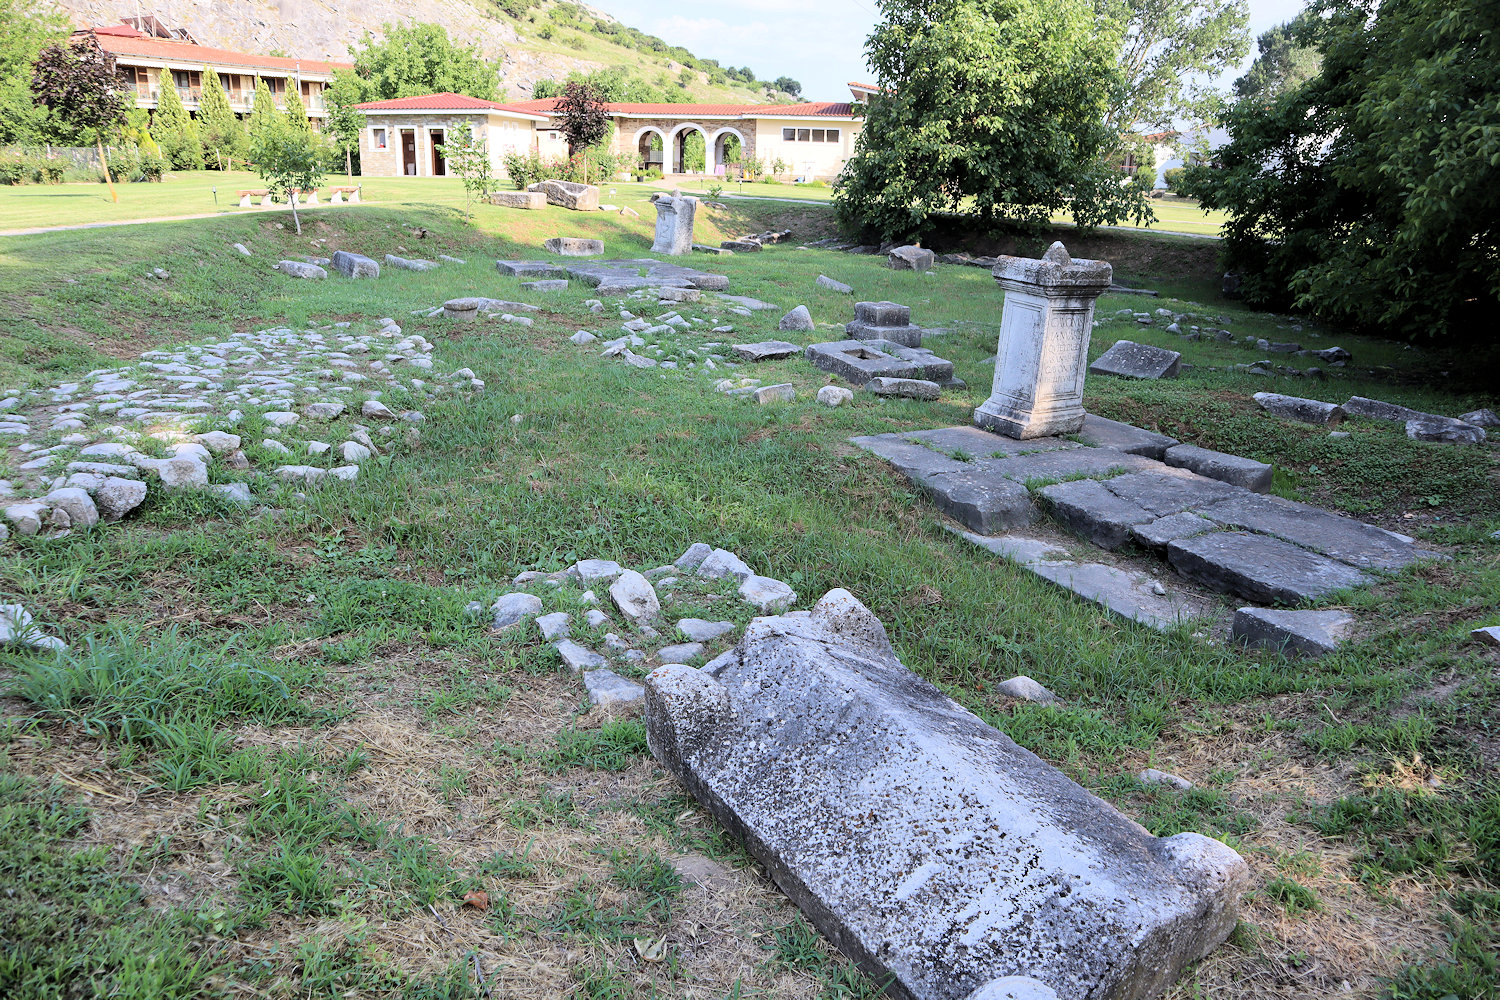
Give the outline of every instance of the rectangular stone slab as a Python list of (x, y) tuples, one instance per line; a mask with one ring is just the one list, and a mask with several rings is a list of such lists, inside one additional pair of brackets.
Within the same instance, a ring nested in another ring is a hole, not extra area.
[(920, 442), (937, 451), (947, 454), (962, 452), (972, 459), (1007, 457), (1034, 452), (1074, 449), (1080, 447), (1077, 443), (1061, 438), (1040, 438), (1023, 441), (1001, 435), (973, 426), (957, 426), (926, 431), (913, 432), (903, 435), (909, 440)]
[(971, 471), (973, 466), (907, 440), (900, 434), (883, 435), (849, 438), (851, 443), (888, 461), (899, 471), (910, 479), (919, 482), (933, 475)]
[(1107, 449), (1082, 447), (1066, 450), (1053, 450), (999, 459), (982, 460), (978, 464), (1021, 482), (1037, 479), (1060, 479), (1072, 475), (1104, 476), (1121, 469), (1129, 471), (1157, 469), (1161, 464), (1152, 460)]
[(1155, 515), (1132, 503), (1119, 497), (1095, 480), (1077, 480), (1044, 487), (1040, 492), (1050, 506), (1051, 515), (1071, 532), (1105, 549), (1118, 549), (1132, 539), (1132, 526), (1156, 520)]
[(1243, 457), (1186, 444), (1179, 444), (1165, 450), (1164, 461), (1169, 466), (1185, 468), (1203, 476), (1246, 488), (1257, 493), (1266, 493), (1270, 488), (1273, 476), (1273, 469), (1271, 465)]
[(1167, 546), (1167, 560), (1180, 574), (1216, 590), (1236, 594), (1248, 600), (1261, 603), (1294, 605), (1349, 587), (1370, 584), (1372, 580), (1368, 575), (1345, 564), (1272, 537), (1244, 532), (1218, 532), (1170, 541)]
[(1106, 488), (1117, 495), (1159, 516), (1165, 516), (1205, 506), (1243, 493), (1239, 488), (1183, 470), (1163, 469), (1155, 471), (1118, 476), (1105, 481)]
[(1092, 374), (1105, 374), (1138, 379), (1155, 379), (1175, 377), (1179, 373), (1181, 354), (1178, 352), (1120, 339), (1091, 364), (1087, 370)]
[(1191, 832), (1159, 839), (972, 714), (900, 664), (878, 619), (844, 590), (825, 594), (812, 611), (754, 620), (736, 650), (708, 672), (674, 664), (647, 677), (646, 727), (650, 750), (748, 849), (822, 933), (895, 996), (917, 1000), (963, 1000), (1005, 976), (1026, 976), (1064, 1000), (1144, 1000), (1168, 989), (1187, 965), (1213, 950), (1235, 926), (1238, 898), (1249, 879), (1243, 859), (1221, 842)]
[(1410, 538), (1311, 506), (1273, 496), (1245, 494), (1199, 509), (1201, 515), (1227, 527), (1240, 528), (1274, 536), (1358, 567), (1368, 569), (1397, 570), (1429, 554), (1417, 548)]
[(924, 477), (920, 483), (941, 511), (974, 531), (987, 535), (1030, 524), (1036, 518), (1036, 508), (1025, 485), (981, 469), (971, 469), (960, 472), (940, 474)]
[(1078, 436), (1088, 445), (1113, 449), (1154, 459), (1161, 460), (1166, 449), (1179, 443), (1178, 439), (1089, 413), (1085, 417)]

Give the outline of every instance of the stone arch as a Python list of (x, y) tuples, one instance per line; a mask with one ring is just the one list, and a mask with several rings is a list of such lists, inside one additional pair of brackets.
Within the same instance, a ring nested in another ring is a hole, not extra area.
[(670, 140), (670, 154), (668, 158), (673, 173), (686, 173), (684, 166), (685, 142), (688, 133), (694, 131), (703, 137), (705, 150), (705, 169), (712, 150), (712, 143), (709, 132), (703, 126), (693, 122), (684, 122), (672, 129)]
[[(662, 166), (665, 173), (665, 158), (671, 143), (666, 134), (659, 127), (648, 125), (637, 130), (632, 141), (632, 147), (636, 152), (640, 162), (647, 167)], [(650, 144), (653, 136), (661, 140), (662, 150), (653, 154)]]
[(711, 152), (709, 167), (717, 168), (726, 166), (724, 140), (731, 136), (738, 140), (743, 155), (748, 152), (749, 146), (745, 136), (737, 129), (732, 127), (722, 127), (714, 133), (708, 145)]

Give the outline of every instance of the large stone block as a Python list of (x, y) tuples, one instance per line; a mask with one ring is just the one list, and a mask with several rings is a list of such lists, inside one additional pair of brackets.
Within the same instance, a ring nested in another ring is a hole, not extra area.
[(602, 255), (605, 250), (603, 240), (575, 237), (555, 237), (544, 240), (544, 248), (549, 252), (563, 256), (576, 257), (584, 257)]
[(1178, 352), (1120, 339), (1088, 367), (1090, 373), (1149, 380), (1174, 377), (1179, 373), (1181, 356)]
[(538, 191), (498, 191), (488, 193), (486, 197), (489, 203), (500, 207), (506, 207), (527, 210), (540, 210), (546, 208), (547, 200), (545, 193)]
[(1085, 417), (1078, 435), (1085, 443), (1094, 446), (1113, 449), (1154, 459), (1161, 460), (1167, 449), (1179, 443), (1178, 439), (1089, 413)]
[(1179, 444), (1165, 450), (1164, 461), (1168, 466), (1185, 468), (1199, 475), (1242, 487), (1257, 493), (1267, 493), (1272, 483), (1273, 469), (1271, 465), (1243, 457), (1186, 444)]
[(874, 377), (885, 377), (929, 380), (941, 384), (953, 379), (953, 364), (926, 350), (908, 348), (890, 342), (846, 340), (832, 343), (814, 344), (806, 348), (805, 355), (814, 366), (838, 375), (855, 385), (862, 385)]
[(923, 329), (910, 324), (910, 307), (889, 301), (855, 303), (856, 318), (846, 325), (846, 335), (853, 340), (865, 340), (880, 339), (907, 347), (916, 348), (922, 345)]
[(1274, 536), (1360, 568), (1388, 570), (1398, 570), (1419, 559), (1433, 554), (1417, 547), (1412, 538), (1318, 508), (1279, 497), (1243, 493), (1197, 510), (1202, 516), (1226, 527), (1244, 529)]
[(891, 250), (888, 255), (888, 266), (894, 269), (917, 271), (921, 272), (931, 270), (935, 263), (935, 253), (930, 250), (915, 246), (903, 246)]
[(1343, 563), (1270, 536), (1241, 532), (1218, 532), (1173, 540), (1167, 544), (1167, 560), (1181, 574), (1212, 589), (1240, 596), (1254, 602), (1291, 605), (1322, 597), (1348, 587), (1369, 585), (1372, 581), (1368, 575)]
[(697, 198), (661, 194), (653, 198), (657, 213), (655, 237), (651, 252), (671, 255), (686, 255), (692, 252), (694, 227), (697, 204)]
[(1243, 859), (1222, 843), (1192, 832), (1159, 839), (969, 712), (900, 664), (878, 619), (846, 591), (834, 590), (809, 613), (754, 620), (734, 653), (717, 661), (712, 671), (665, 665), (647, 677), (647, 740), (656, 758), (735, 834), (829, 939), (896, 996), (927, 1000), (1056, 995), (1064, 1000), (1137, 1000), (1164, 992), (1188, 965), (1214, 949), (1235, 926), (1238, 898), (1249, 878)]
[(1250, 646), (1282, 652), (1290, 656), (1319, 657), (1334, 652), (1348, 637), (1354, 622), (1353, 615), (1337, 610), (1306, 610), (1245, 607), (1237, 610), (1231, 628), (1231, 640)]
[(920, 484), (930, 495), (934, 503), (941, 511), (975, 532), (988, 535), (1031, 524), (1036, 518), (1036, 510), (1026, 486), (1011, 480), (974, 467), (963, 471), (935, 475), (920, 480)]
[(380, 274), (380, 264), (367, 256), (342, 250), (334, 252), (331, 258), (331, 266), (342, 275), (347, 278), (378, 278)]
[(1111, 550), (1120, 548), (1133, 538), (1132, 527), (1157, 520), (1155, 515), (1119, 497), (1095, 480), (1085, 479), (1054, 484), (1039, 491), (1050, 506), (1053, 517), (1069, 530), (1103, 548)]
[(529, 186), (528, 191), (542, 193), (548, 203), (576, 211), (599, 211), (599, 189), (595, 186), (572, 182), (553, 180), (545, 180)]

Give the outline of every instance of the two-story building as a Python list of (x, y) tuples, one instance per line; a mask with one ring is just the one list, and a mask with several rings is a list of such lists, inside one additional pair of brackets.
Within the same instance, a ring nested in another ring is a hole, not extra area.
[(249, 115), (258, 83), (264, 80), (280, 107), (284, 107), (287, 93), (298, 93), (310, 119), (316, 127), (328, 113), (323, 93), (338, 68), (352, 70), (352, 64), (251, 54), (199, 45), (189, 40), (157, 37), (126, 24), (82, 28), (73, 35), (93, 35), (103, 50), (115, 59), (119, 71), (134, 88), (137, 106), (155, 111), (164, 88), (173, 87), (190, 113), (196, 113), (202, 96), (203, 77), (210, 67), (214, 70), (234, 112)]

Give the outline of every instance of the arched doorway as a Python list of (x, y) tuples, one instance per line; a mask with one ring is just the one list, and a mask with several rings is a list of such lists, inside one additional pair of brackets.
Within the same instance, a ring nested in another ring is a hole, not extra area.
[(742, 164), (744, 155), (745, 143), (743, 135), (734, 128), (724, 128), (715, 134), (713, 141), (713, 173), (722, 176), (727, 173), (730, 167)]
[(670, 159), (673, 174), (705, 173), (709, 140), (707, 132), (700, 126), (690, 123), (686, 123), (675, 128), (672, 135), (672, 146), (673, 154)]
[(639, 130), (635, 137), (635, 145), (638, 155), (638, 165), (643, 169), (656, 168), (666, 172), (665, 156), (666, 138), (660, 130), (648, 126)]

